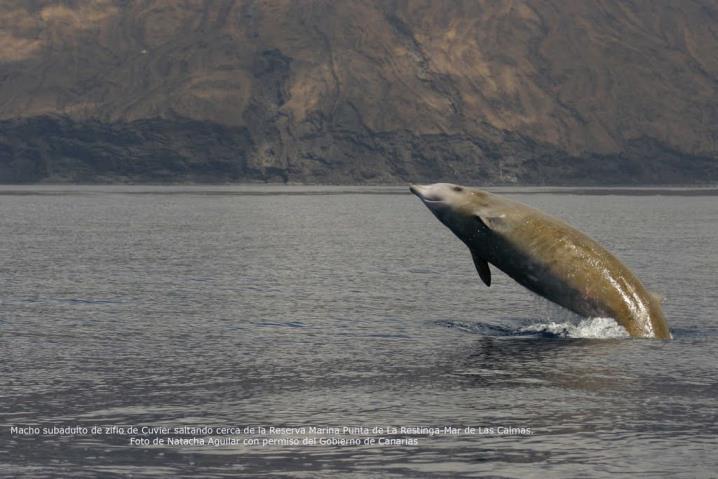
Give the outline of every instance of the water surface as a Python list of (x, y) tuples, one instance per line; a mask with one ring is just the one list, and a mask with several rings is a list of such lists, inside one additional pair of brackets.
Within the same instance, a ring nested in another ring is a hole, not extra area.
[[(644, 477), (710, 477), (717, 468), (718, 359), (716, 308), (718, 209), (715, 190), (503, 189), (504, 193), (569, 221), (615, 252), (651, 289), (666, 297), (664, 308), (674, 341), (636, 340), (615, 337), (538, 299), (495, 269), (491, 288), (486, 288), (476, 274), (467, 249), (405, 188), (267, 187), (44, 187), (0, 187), (0, 474), (19, 477), (203, 476), (340, 477), (612, 477), (616, 474)], [(182, 425), (528, 427), (532, 435), (414, 436), (417, 446), (139, 447), (118, 436), (42, 437), (10, 435), (11, 425)]]

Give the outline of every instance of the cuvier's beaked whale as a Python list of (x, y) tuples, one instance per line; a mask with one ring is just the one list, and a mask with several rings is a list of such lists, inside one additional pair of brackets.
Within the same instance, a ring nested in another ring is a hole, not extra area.
[(626, 329), (631, 336), (670, 339), (671, 335), (664, 317), (659, 300), (647, 290), (633, 273), (614, 256), (592, 239), (560, 220), (518, 202), (474, 188), (443, 183), (428, 185), (410, 185), (410, 191), (419, 197), (438, 219), (469, 247), (478, 273), (488, 287), (491, 282), (490, 263), (530, 290), (580, 315), (587, 317), (611, 317)]

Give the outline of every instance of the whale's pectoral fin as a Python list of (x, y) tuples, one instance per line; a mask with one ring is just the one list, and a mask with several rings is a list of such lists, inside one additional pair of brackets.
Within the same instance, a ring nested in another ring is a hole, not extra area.
[(473, 249), (471, 249), (472, 257), (476, 268), (482, 281), (488, 286), (492, 285), (491, 284), (491, 273), (489, 267), (488, 262), (477, 254)]
[(474, 217), (479, 225), (483, 228), (493, 231), (501, 231), (501, 229), (505, 227), (504, 215), (500, 215), (490, 211), (478, 211), (474, 213)]

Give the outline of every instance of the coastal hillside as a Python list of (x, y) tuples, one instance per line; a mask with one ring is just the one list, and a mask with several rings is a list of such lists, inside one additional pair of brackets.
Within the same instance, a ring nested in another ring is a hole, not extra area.
[(638, 1), (436, 1), (242, 1), (238, 0), (58, 1), (3, 1), (0, 5), (0, 183), (47, 182), (232, 182), (389, 183), (444, 180), (480, 184), (703, 184), (718, 182), (718, 3), (707, 0), (672, 2)]

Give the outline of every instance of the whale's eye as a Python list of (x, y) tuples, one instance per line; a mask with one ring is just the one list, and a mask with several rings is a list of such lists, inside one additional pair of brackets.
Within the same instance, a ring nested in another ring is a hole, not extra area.
[(451, 189), (453, 189), (453, 191), (458, 192), (462, 192), (463, 190), (463, 188), (459, 186), (455, 186)]

